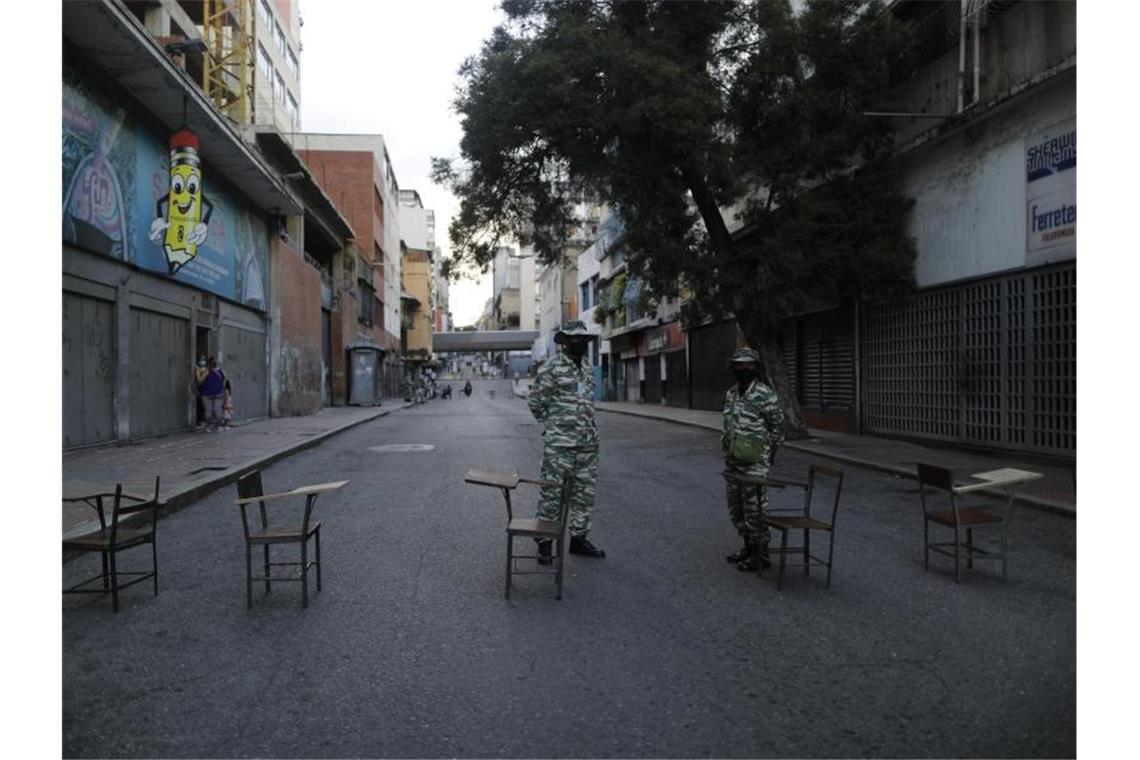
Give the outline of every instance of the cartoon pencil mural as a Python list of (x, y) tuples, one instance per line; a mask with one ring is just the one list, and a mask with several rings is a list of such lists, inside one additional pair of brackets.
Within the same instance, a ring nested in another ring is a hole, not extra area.
[(174, 274), (185, 264), (197, 255), (199, 245), (205, 241), (208, 233), (208, 225), (213, 206), (202, 192), (202, 178), (197, 136), (188, 129), (181, 129), (170, 138), (170, 177), (168, 195), (157, 202), (155, 219), (150, 228), (149, 239), (153, 242), (162, 241), (170, 274)]

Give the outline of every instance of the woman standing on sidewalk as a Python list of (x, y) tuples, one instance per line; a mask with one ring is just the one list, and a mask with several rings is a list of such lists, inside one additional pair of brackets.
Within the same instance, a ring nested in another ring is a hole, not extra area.
[(207, 432), (214, 432), (219, 429), (222, 423), (224, 398), (227, 380), (223, 371), (218, 367), (218, 363), (215, 357), (210, 357), (208, 364), (208, 371), (201, 385), (201, 395), (206, 408)]

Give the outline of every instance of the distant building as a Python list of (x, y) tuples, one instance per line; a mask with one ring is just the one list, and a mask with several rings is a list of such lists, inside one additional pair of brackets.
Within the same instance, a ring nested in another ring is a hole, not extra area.
[[(336, 322), (332, 331), (332, 355), (342, 358), (350, 348), (374, 348), (379, 361), (374, 369), (379, 393), (384, 397), (398, 397), (402, 370), (401, 345), (401, 286), (403, 262), (400, 245), (401, 235), (398, 208), (398, 186), (382, 135), (369, 134), (327, 134), (304, 133), (289, 136), (308, 170), (324, 190), (343, 210), (355, 230), (355, 256), (345, 258), (342, 272), (336, 273), (337, 298)], [(337, 370), (335, 363), (332, 384), (334, 396), (346, 393), (349, 381), (347, 367)]]

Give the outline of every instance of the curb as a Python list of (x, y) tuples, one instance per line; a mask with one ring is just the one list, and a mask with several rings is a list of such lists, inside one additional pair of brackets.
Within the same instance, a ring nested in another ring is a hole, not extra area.
[[(300, 451), (317, 445), (342, 432), (411, 406), (411, 404), (403, 401), (400, 405), (377, 410), (375, 414), (349, 422), (272, 453), (251, 459), (219, 472), (210, 479), (172, 493), (160, 502), (158, 510), (158, 518), (164, 518), (195, 502), (206, 495), (234, 482), (248, 470), (277, 462)], [(71, 529), (66, 533), (77, 535), (83, 533), (87, 524), (80, 524)], [(64, 556), (64, 561), (83, 554), (77, 552)], [(92, 521), (97, 529), (98, 522)], [(124, 521), (127, 525), (131, 521)]]
[[(911, 469), (876, 462), (845, 454), (838, 454), (820, 450), (807, 443), (799, 441), (785, 441), (782, 446), (800, 452), (822, 457), (861, 468), (873, 470), (918, 480), (916, 473)], [(1047, 498), (1026, 495), (1014, 497), (1014, 502), (1075, 519), (1076, 509), (1068, 504)], [(700, 423), (681, 420), (628, 410), (607, 409), (599, 407), (599, 411), (657, 420), (665, 422), (719, 432), (720, 428)], [(1007, 494), (999, 489), (982, 489), (977, 492), (1002, 499), (1007, 498)]]

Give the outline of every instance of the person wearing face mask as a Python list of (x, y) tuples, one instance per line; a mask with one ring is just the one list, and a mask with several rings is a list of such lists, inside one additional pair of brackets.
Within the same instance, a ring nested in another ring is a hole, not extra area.
[[(543, 454), (540, 478), (560, 482), (566, 470), (574, 472), (574, 488), (568, 520), (570, 538), (569, 553), (595, 558), (604, 558), (605, 552), (591, 543), (587, 537), (591, 527), (591, 513), (595, 504), (598, 456), (598, 437), (595, 417), (593, 369), (585, 357), (589, 342), (597, 337), (589, 333), (583, 322), (575, 320), (565, 323), (555, 334), (554, 341), (563, 348), (540, 369), (530, 389), (528, 404), (533, 416), (543, 429)], [(560, 493), (559, 485), (542, 488), (536, 515), (539, 519), (556, 520), (558, 516)], [(552, 541), (538, 541), (538, 563), (549, 564), (552, 560)]]
[[(721, 443), (727, 473), (744, 474), (767, 478), (774, 449), (784, 438), (784, 414), (777, 394), (760, 380), (761, 365), (758, 353), (749, 347), (736, 350), (730, 362), (736, 383), (726, 391), (723, 411), (724, 425)], [(768, 548), (770, 532), (759, 519), (767, 510), (767, 489), (744, 485), (730, 478), (726, 478), (726, 491), (729, 513), (734, 526), (743, 539), (743, 548), (725, 558), (743, 571), (757, 571), (761, 566), (769, 567)]]

